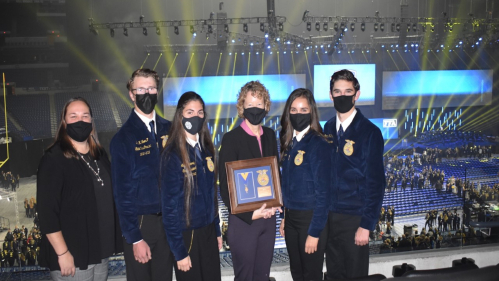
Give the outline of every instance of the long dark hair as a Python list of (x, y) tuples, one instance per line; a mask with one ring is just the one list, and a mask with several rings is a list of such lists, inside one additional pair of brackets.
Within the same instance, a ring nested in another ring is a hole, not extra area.
[(65, 119), (67, 113), (67, 109), (71, 103), (78, 101), (85, 103), (88, 108), (90, 113), (92, 126), (92, 130), (87, 140), (89, 147), (89, 151), (91, 155), (94, 159), (98, 160), (103, 150), (103, 149), (98, 140), (96, 128), (91, 108), (88, 102), (84, 98), (80, 97), (75, 97), (68, 100), (65, 104), (61, 113), (61, 118), (57, 133), (54, 141), (47, 150), (58, 144), (66, 158), (79, 158), (78, 152), (76, 151), (71, 142), (71, 139), (68, 135), (66, 130), (67, 126)]
[[(207, 125), (207, 116), (205, 110), (205, 104), (201, 96), (194, 92), (190, 91), (183, 94), (179, 99), (169, 133), (169, 137), (165, 149), (162, 154), (162, 161), (167, 161), (170, 153), (174, 152), (179, 155), (185, 171), (183, 189), (184, 187), (184, 196), (185, 216), (187, 227), (190, 227), (190, 217), (191, 201), (192, 195), (197, 185), (194, 180), (190, 165), (189, 153), (187, 147), (185, 131), (182, 124), (183, 111), (187, 104), (192, 101), (198, 101), (202, 104), (204, 113), (205, 112), (203, 125), (201, 130), (199, 133), (199, 142), (202, 149), (210, 152), (213, 158), (215, 169), (216, 169), (217, 165), (215, 161), (215, 151)], [(215, 204), (217, 201), (217, 188), (214, 188), (215, 196)], [(217, 177), (217, 169), (215, 171), (215, 181)], [(217, 203), (214, 208), (218, 209)]]
[(289, 120), (290, 116), (290, 112), (291, 106), (295, 99), (299, 97), (303, 97), (306, 98), (310, 108), (311, 119), (310, 130), (319, 134), (323, 132), (319, 122), (318, 110), (316, 104), (314, 97), (311, 91), (307, 89), (303, 88), (298, 88), (293, 91), (288, 98), (285, 105), (283, 113), (281, 117), (281, 130), (279, 134), (281, 147), (280, 154), (280, 159), (284, 159), (283, 155), (289, 149), (292, 142), (293, 132), (293, 128)]

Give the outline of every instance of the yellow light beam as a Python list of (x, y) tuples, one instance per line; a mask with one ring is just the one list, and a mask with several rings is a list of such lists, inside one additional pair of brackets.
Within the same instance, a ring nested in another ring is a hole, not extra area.
[(319, 61), (320, 65), (322, 65), (322, 60), (321, 62), (320, 56), (318, 52), (316, 52), (316, 55)]
[(208, 53), (206, 53), (203, 63), (200, 74), (200, 76), (202, 76), (204, 71), (205, 65), (207, 59)]
[(262, 52), (261, 68), (261, 75), (265, 74), (264, 73), (264, 56), (265, 52), (263, 51)]
[(305, 57), (308, 69), (310, 79), (312, 88), (313, 88), (313, 78), (311, 74), (310, 65), (309, 66), (308, 56), (306, 51), (304, 51), (305, 55)]
[(247, 71), (247, 75), (249, 75), (250, 68), (250, 64), (251, 52), (248, 53), (248, 58)]
[(5, 125), (6, 143), (7, 157), (6, 159), (1, 161), (0, 163), (0, 167), (1, 167), (8, 161), (10, 157), (9, 152), (8, 130), (7, 112), (6, 101), (6, 90), (5, 86), (6, 84), (5, 73), (3, 73), (3, 85), (4, 103), (4, 111)]
[(140, 69), (144, 69), (143, 68), (146, 62), (150, 55), (150, 53), (148, 53), (145, 58), (140, 68)]
[(163, 54), (164, 53), (160, 53), (160, 55), (157, 60), (153, 68), (153, 70), (155, 70)]
[(296, 70), (294, 56), (292, 50), (291, 53), (293, 68), (294, 74), (296, 74)]
[(280, 75), (281, 74), (280, 71), (280, 57), (279, 59), (280, 55), (279, 57), (279, 51), (277, 51), (277, 55), (278, 67), (278, 74)]
[(173, 58), (172, 62), (169, 67), (166, 77), (169, 77), (169, 75), (171, 71), (173, 68), (173, 66), (175, 62), (177, 57), (178, 57), (178, 53), (176, 53), (174, 58)]
[[(216, 133), (219, 122), (222, 106), (220, 101), (217, 107), (215, 118), (215, 123), (213, 129), (212, 138), (212, 142), (216, 141), (215, 140)], [(218, 76), (219, 70), (220, 65), (222, 56), (222, 52), (221, 51), (219, 58), (216, 74), (216, 76)], [(220, 99), (222, 99), (223, 95), (220, 95)]]

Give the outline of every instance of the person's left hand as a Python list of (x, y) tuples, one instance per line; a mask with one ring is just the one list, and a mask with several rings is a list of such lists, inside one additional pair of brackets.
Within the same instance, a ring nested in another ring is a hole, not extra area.
[(218, 248), (220, 250), (222, 249), (223, 241), (221, 236), (219, 236), (218, 238), (217, 236)]
[(359, 246), (363, 246), (368, 244), (369, 240), (369, 230), (359, 227), (355, 235), (355, 245)]
[(317, 247), (319, 238), (313, 237), (309, 235), (308, 236), (306, 240), (305, 247), (305, 251), (307, 254), (311, 254), (317, 251)]

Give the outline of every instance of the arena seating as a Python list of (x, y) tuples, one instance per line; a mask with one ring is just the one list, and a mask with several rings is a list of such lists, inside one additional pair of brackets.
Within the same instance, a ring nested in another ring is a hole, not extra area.
[(415, 189), (411, 192), (409, 188), (406, 192), (395, 192), (385, 193), (383, 202), (383, 206), (394, 206), (395, 208), (396, 216), (410, 215), (415, 214), (428, 212), (430, 210), (438, 210), (458, 208), (462, 207), (462, 199), (453, 194), (438, 192), (434, 189)]
[(48, 95), (44, 94), (37, 94), (35, 95), (19, 95), (17, 96), (13, 95), (7, 97), (7, 108), (9, 113), (28, 131), (30, 135), (36, 138), (51, 138), (50, 110), (49, 112), (50, 104)]

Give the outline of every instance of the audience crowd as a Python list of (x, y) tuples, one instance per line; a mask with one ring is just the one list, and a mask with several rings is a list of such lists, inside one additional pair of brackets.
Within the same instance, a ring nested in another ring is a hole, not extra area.
[(3, 267), (26, 266), (32, 266), (37, 264), (37, 261), (40, 247), (39, 246), (41, 239), (41, 235), (37, 226), (35, 224), (28, 232), (28, 228), (23, 225), (19, 228), (16, 224), (14, 230), (8, 229), (7, 233), (4, 239), (0, 256), (0, 266)]

